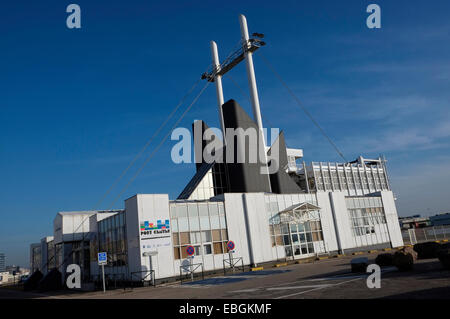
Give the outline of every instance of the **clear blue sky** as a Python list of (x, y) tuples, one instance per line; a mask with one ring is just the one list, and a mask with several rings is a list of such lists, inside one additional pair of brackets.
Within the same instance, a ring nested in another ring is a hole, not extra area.
[[(95, 204), (210, 63), (209, 40), (217, 40), (222, 59), (235, 46), (240, 36), (238, 13), (247, 15), (250, 32), (260, 32), (266, 35), (265, 55), (350, 160), (359, 155), (370, 157), (383, 153), (387, 158), (400, 216), (418, 213), (425, 215), (450, 210), (450, 146), (450, 114), (449, 110), (450, 84), (449, 1), (244, 1), (120, 1), (73, 1), (82, 7), (82, 29), (70, 30), (65, 26), (67, 1), (5, 1), (0, 4), (0, 168), (0, 201), (0, 251), (6, 252), (8, 264), (28, 265), (28, 245), (53, 232), (53, 218), (58, 211), (93, 209)], [(337, 154), (299, 108), (256, 53), (255, 64), (264, 124), (284, 128), (289, 146), (303, 148), (306, 161), (340, 161)], [(167, 193), (174, 199), (194, 173), (194, 165), (174, 165), (170, 159), (170, 149), (174, 143), (169, 140), (121, 198), (114, 208), (123, 208), (123, 199), (136, 193)], [(211, 126), (218, 126), (214, 86), (210, 86), (180, 125), (189, 128), (193, 119), (204, 119)], [(382, 29), (370, 31), (365, 25), (367, 5), (371, 3), (380, 4), (382, 12)], [(224, 78), (225, 99), (234, 98), (251, 113), (248, 100), (230, 79)], [(141, 159), (100, 207), (106, 209), (142, 162)], [(247, 84), (244, 65), (239, 65), (230, 75), (247, 92)]]

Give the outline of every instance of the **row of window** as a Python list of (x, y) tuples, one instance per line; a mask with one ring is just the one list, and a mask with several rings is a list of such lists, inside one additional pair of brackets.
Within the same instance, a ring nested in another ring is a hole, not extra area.
[(368, 169), (367, 172), (350, 171), (342, 172), (344, 171), (335, 172), (337, 170), (331, 171), (331, 177), (327, 167), (321, 170), (316, 168), (314, 172), (318, 190), (334, 190), (332, 189), (345, 190), (348, 188), (352, 190), (359, 189), (386, 189), (388, 188), (386, 179), (384, 173), (377, 170), (372, 170)]
[(185, 203), (175, 202), (170, 204), (174, 257), (176, 259), (183, 259), (188, 257), (186, 248), (192, 245), (195, 250), (195, 255), (201, 255), (222, 254), (227, 252), (226, 245), (228, 238), (227, 227), (223, 202), (211, 202)]
[[(209, 243), (204, 243), (196, 245), (192, 245), (195, 250), (195, 256), (205, 255), (218, 254), (223, 254), (228, 252), (227, 247), (227, 241), (223, 242)], [(180, 259), (184, 259), (188, 257), (187, 248), (189, 246), (174, 246), (174, 259), (176, 260)]]
[(226, 245), (228, 241), (227, 229), (215, 229), (217, 230), (205, 231), (183, 232), (172, 234), (174, 246), (174, 259), (183, 259), (188, 257), (187, 250), (186, 252), (187, 247), (192, 245), (194, 247), (196, 256), (202, 255), (219, 254), (227, 253), (227, 249)]
[(352, 209), (348, 209), (350, 219), (350, 223), (352, 228), (352, 232), (354, 236), (361, 236), (369, 234), (372, 234), (376, 232), (376, 225), (386, 224), (386, 220), (383, 208), (381, 206), (376, 208), (368, 208)]
[(383, 207), (382, 201), (381, 197), (375, 197), (369, 196), (363, 197), (359, 196), (361, 197), (346, 197), (345, 201), (346, 203), (347, 208), (351, 209), (360, 208), (379, 208)]

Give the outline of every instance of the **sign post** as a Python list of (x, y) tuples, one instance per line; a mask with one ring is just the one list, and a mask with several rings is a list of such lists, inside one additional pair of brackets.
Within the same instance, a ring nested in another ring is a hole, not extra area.
[(187, 255), (188, 254), (190, 261), (190, 267), (191, 277), (191, 281), (193, 281), (193, 260), (195, 252), (195, 248), (192, 246), (187, 246), (186, 251)]
[(227, 242), (227, 245), (229, 257), (230, 267), (232, 268), (233, 274), (235, 270), (235, 268), (234, 270), (233, 257), (232, 255), (234, 252), (235, 245), (234, 242), (230, 240), (230, 241)]
[(158, 254), (158, 251), (152, 251), (148, 252), (144, 252), (143, 255), (144, 256), (148, 256), (149, 258), (149, 265), (152, 282), (152, 285), (155, 286), (155, 278), (153, 269), (152, 260), (152, 256), (154, 256)]
[(98, 266), (99, 264), (102, 268), (102, 273), (103, 289), (104, 294), (106, 291), (105, 282), (104, 265), (107, 264), (107, 253), (105, 252), (101, 252), (99, 253), (98, 254)]

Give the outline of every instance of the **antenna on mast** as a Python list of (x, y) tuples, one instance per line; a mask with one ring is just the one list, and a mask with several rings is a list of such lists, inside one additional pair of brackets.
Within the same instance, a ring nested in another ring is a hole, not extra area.
[(264, 147), (266, 146), (263, 129), (258, 94), (254, 70), (252, 55), (256, 50), (265, 45), (265, 42), (260, 40), (265, 36), (261, 33), (253, 33), (251, 39), (249, 36), (246, 18), (242, 13), (239, 17), (240, 21), (242, 40), (241, 41), (242, 45), (226, 59), (221, 63), (219, 62), (217, 44), (213, 41), (211, 41), (211, 51), (213, 62), (213, 67), (211, 71), (203, 73), (201, 78), (211, 82), (216, 82), (216, 90), (219, 109), (219, 113), (222, 129), (223, 136), (225, 137), (225, 129), (223, 119), (222, 109), (221, 108), (224, 103), (223, 91), (221, 77), (245, 59), (248, 79), (250, 90), (250, 94), (254, 118), (260, 132), (261, 140)]

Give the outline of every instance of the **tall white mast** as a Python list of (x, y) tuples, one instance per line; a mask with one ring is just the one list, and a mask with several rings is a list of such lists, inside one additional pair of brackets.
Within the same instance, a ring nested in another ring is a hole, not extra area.
[(265, 141), (262, 121), (259, 101), (256, 81), (253, 62), (252, 53), (249, 49), (250, 46), (249, 41), (249, 36), (246, 17), (242, 13), (239, 17), (243, 45), (245, 58), (246, 62), (246, 67), (250, 92), (252, 106), (254, 118), (257, 124), (262, 140), (263, 147), (265, 148), (266, 144)]
[(219, 112), (220, 123), (222, 131), (224, 144), (225, 142), (225, 128), (222, 109), (222, 105), (224, 104), (223, 90), (222, 85), (222, 75), (216, 73), (219, 71), (220, 67), (217, 45), (215, 41), (210, 41), (212, 60), (213, 67), (216, 71), (213, 73), (215, 74), (214, 79), (216, 86), (217, 100)]

